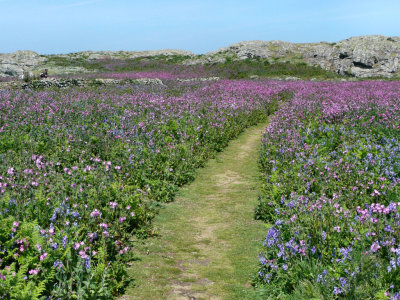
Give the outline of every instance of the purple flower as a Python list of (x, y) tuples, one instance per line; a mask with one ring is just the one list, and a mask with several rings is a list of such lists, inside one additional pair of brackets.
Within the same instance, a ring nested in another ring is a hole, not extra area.
[(67, 236), (63, 236), (62, 240), (63, 248), (66, 249), (67, 241)]
[(338, 287), (334, 287), (333, 293), (336, 295), (340, 294), (344, 293), (343, 292), (342, 288)]
[(62, 262), (58, 260), (56, 260), (53, 265), (56, 269), (60, 269), (64, 266)]
[(90, 258), (88, 257), (86, 258), (85, 259), (85, 267), (88, 271), (90, 268)]
[(271, 227), (268, 232), (265, 240), (263, 244), (267, 244), (268, 248), (270, 248), (277, 243), (280, 236), (280, 231), (275, 228), (276, 227)]
[(105, 229), (109, 228), (107, 227), (109, 226), (105, 223), (101, 223), (100, 222), (99, 227), (101, 227)]
[(348, 285), (346, 278), (342, 277), (340, 277), (339, 280), (341, 284), (342, 287), (347, 287)]
[(102, 214), (101, 213), (99, 210), (95, 209), (90, 215), (92, 216), (90, 217), (101, 217)]

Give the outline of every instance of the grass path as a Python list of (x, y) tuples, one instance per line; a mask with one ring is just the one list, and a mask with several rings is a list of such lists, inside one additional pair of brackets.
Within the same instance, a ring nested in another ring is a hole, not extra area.
[(200, 169), (194, 182), (182, 188), (175, 202), (167, 205), (156, 218), (154, 223), (159, 235), (144, 241), (138, 241), (135, 247), (136, 255), (139, 259), (133, 263), (129, 271), (135, 282), (121, 299), (257, 299), (256, 293), (250, 284), (252, 275), (256, 272), (258, 250), (266, 232), (265, 227), (262, 223), (254, 220), (253, 213), (259, 191), (259, 172), (257, 167), (258, 149), (265, 124), (248, 129), (243, 133), (215, 158), (207, 163), (206, 168)]

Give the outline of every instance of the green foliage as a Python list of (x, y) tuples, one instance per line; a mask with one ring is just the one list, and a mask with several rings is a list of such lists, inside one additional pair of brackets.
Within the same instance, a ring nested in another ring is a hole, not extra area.
[(226, 59), (225, 63), (212, 65), (208, 65), (210, 69), (217, 69), (216, 73), (220, 74), (220, 76), (226, 77), (232, 79), (237, 79), (248, 78), (253, 75), (256, 75), (262, 77), (271, 77), (292, 76), (305, 79), (314, 78), (336, 78), (340, 77), (339, 75), (325, 70), (319, 67), (309, 65), (303, 62), (294, 63), (277, 61), (272, 63), (268, 59), (254, 58), (250, 58), (243, 60), (238, 60)]
[(95, 61), (90, 61), (86, 59), (83, 57), (79, 58), (75, 57), (66, 57), (55, 55), (50, 55), (48, 56), (47, 57), (46, 66), (67, 67), (65, 68), (72, 67), (81, 67), (87, 70), (92, 71), (100, 71), (104, 70), (104, 67), (102, 63), (98, 61), (94, 60)]

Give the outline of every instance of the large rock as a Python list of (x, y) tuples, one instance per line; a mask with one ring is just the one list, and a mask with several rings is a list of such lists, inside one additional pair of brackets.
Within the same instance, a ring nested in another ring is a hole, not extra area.
[(39, 64), (45, 61), (47, 58), (41, 57), (38, 53), (31, 51), (26, 50), (24, 51), (18, 51), (11, 53), (4, 54), (0, 54), (0, 76), (9, 76), (20, 77), (24, 75), (24, 72), (29, 72)]
[(377, 35), (354, 37), (335, 43), (319, 42), (321, 43), (292, 43), (280, 41), (249, 41), (241, 42), (213, 52), (206, 53), (204, 57), (189, 61), (188, 64), (194, 63), (217, 62), (223, 60), (227, 57), (242, 59), (259, 57), (261, 58), (279, 60), (288, 60), (294, 62), (303, 61), (311, 65), (316, 65), (330, 71), (336, 72), (343, 75), (352, 75), (356, 77), (371, 77), (375, 76), (384, 77), (392, 77), (399, 74), (400, 68), (400, 37), (388, 37)]

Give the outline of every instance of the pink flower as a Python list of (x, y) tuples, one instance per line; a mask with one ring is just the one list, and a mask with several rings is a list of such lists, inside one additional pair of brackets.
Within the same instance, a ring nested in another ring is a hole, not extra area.
[(13, 222), (13, 226), (18, 227), (19, 226), (19, 222), (15, 221)]
[(377, 243), (379, 242), (374, 242), (371, 246), (370, 250), (375, 253), (376, 252), (381, 248), (379, 244)]
[(47, 252), (43, 253), (40, 257), (40, 261), (44, 260), (48, 255), (48, 253)]
[(90, 215), (93, 217), (97, 217), (100, 216), (101, 218), (101, 212), (99, 210), (95, 209)]
[(38, 271), (40, 270), (33, 269), (29, 270), (29, 274), (32, 275), (36, 275), (40, 272)]
[(10, 175), (14, 175), (14, 167), (13, 169), (12, 167), (8, 169), (7, 173)]
[(108, 225), (105, 223), (100, 223), (99, 226), (106, 229), (108, 228)]
[(88, 255), (85, 253), (86, 252), (81, 250), (79, 253), (79, 255), (80, 255), (82, 259), (84, 259), (88, 258)]

